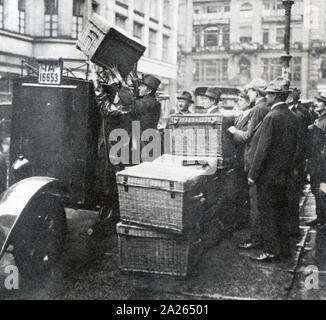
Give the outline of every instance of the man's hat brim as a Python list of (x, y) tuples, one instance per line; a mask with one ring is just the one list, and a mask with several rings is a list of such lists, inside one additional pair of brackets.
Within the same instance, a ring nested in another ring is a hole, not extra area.
[(265, 94), (270, 93), (284, 93), (282, 94), (288, 93), (288, 94), (292, 91), (288, 90), (282, 90), (268, 89), (268, 88), (265, 90), (264, 91)]
[(318, 96), (316, 96), (315, 99), (323, 102), (326, 103), (326, 97)]
[(191, 99), (183, 96), (178, 96), (177, 99), (180, 100), (186, 100), (192, 103), (193, 103), (195, 102)]
[(217, 95), (213, 95), (215, 94), (210, 95), (209, 93), (205, 93), (204, 96), (212, 99), (216, 100), (220, 99), (220, 94), (219, 96)]

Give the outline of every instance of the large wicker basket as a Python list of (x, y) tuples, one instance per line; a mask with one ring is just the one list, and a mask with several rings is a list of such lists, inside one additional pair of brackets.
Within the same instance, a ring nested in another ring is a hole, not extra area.
[(140, 58), (146, 49), (137, 39), (131, 38), (121, 29), (111, 25), (107, 21), (97, 14), (94, 14), (89, 18), (88, 22), (83, 30), (81, 35), (77, 42), (77, 48), (83, 52), (89, 59), (99, 65), (106, 67), (110, 65), (117, 65), (121, 75), (126, 76), (132, 69), (134, 65)]
[(206, 169), (202, 168), (164, 166), (154, 163), (144, 163), (117, 173), (117, 181), (119, 194), (120, 212), (121, 219), (126, 222), (165, 229), (171, 232), (182, 233), (192, 227), (197, 222), (201, 220), (204, 208), (204, 194), (206, 178), (205, 173)]
[(174, 115), (170, 117), (169, 124), (169, 132), (171, 153), (174, 155), (206, 157), (215, 157), (222, 158), (224, 162), (228, 162), (235, 158), (235, 148), (232, 135), (226, 130), (234, 124), (234, 113), (224, 111), (219, 114), (206, 115), (201, 114), (179, 115)]
[(181, 277), (185, 277), (190, 274), (201, 255), (203, 248), (198, 232), (193, 232), (186, 236), (181, 236), (160, 232), (143, 227), (121, 223), (117, 227), (119, 246), (119, 266), (122, 271), (140, 272)]

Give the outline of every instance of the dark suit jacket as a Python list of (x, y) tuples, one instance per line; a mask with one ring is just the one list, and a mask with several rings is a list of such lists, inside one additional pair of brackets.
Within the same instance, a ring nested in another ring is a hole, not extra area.
[(249, 116), (247, 130), (235, 130), (234, 137), (235, 141), (240, 142), (246, 143), (244, 156), (245, 168), (246, 171), (249, 171), (251, 163), (250, 159), (251, 147), (251, 141), (254, 135), (261, 124), (263, 120), (270, 110), (267, 106), (266, 98), (262, 98), (258, 102), (252, 109)]
[(295, 162), (295, 168), (300, 169), (304, 168), (305, 164), (304, 164), (306, 157), (306, 151), (308, 143), (307, 134), (307, 119), (305, 115), (301, 112), (299, 108), (292, 108), (291, 111), (295, 116), (297, 120), (298, 124), (297, 139), (297, 144), (294, 162)]
[(260, 129), (260, 135), (252, 165), (248, 176), (255, 181), (262, 184), (285, 185), (293, 172), (293, 163), (296, 150), (298, 124), (296, 119), (292, 112), (289, 109), (287, 104), (283, 103), (274, 107), (265, 118)]
[[(240, 140), (238, 140), (234, 137), (236, 148), (237, 162), (239, 166), (239, 169), (244, 169), (244, 161), (245, 143)], [(237, 130), (243, 131), (247, 131), (250, 115), (251, 109), (246, 115), (242, 114), (238, 117), (235, 119), (235, 123), (234, 125)]]
[(309, 157), (308, 162), (308, 169), (309, 173), (319, 177), (323, 176), (323, 180), (325, 180), (326, 174), (326, 117), (326, 113), (319, 118), (316, 126), (314, 126), (309, 130), (311, 133), (311, 137), (309, 141), (309, 146), (308, 153)]

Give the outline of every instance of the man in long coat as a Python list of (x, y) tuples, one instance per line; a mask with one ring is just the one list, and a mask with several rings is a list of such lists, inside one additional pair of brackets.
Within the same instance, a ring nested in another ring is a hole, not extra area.
[(307, 224), (313, 226), (326, 223), (326, 214), (325, 193), (321, 187), (321, 183), (325, 184), (326, 172), (326, 96), (321, 94), (316, 97), (317, 101), (317, 105), (316, 110), (319, 116), (315, 123), (309, 127), (311, 135), (309, 154), (308, 167), (311, 179), (311, 189), (316, 201), (316, 209), (317, 219)]
[[(266, 88), (267, 84), (264, 80), (256, 78), (258, 79), (253, 79), (247, 88), (250, 101), (254, 105), (249, 115), (247, 128), (240, 130), (235, 127), (229, 128), (229, 132), (234, 135), (234, 140), (239, 143), (245, 143), (244, 158), (244, 169), (248, 174), (252, 161), (251, 156), (253, 153), (253, 140), (258, 133), (263, 120), (270, 110), (268, 107), (266, 102), (264, 89)], [(239, 245), (239, 248), (247, 250), (255, 249), (261, 247), (261, 233), (260, 229), (258, 205), (256, 184), (249, 187), (250, 209), (250, 230), (251, 232), (250, 239), (247, 239), (244, 243)]]
[(261, 126), (260, 135), (253, 161), (248, 177), (248, 181), (250, 185), (256, 184), (257, 188), (263, 245), (263, 253), (251, 259), (262, 262), (271, 262), (277, 260), (283, 256), (289, 255), (289, 249), (288, 211), (287, 190), (289, 181), (294, 169), (293, 165), (296, 149), (298, 124), (296, 118), (290, 110), (285, 102), (289, 93), (289, 81), (280, 77), (271, 82), (266, 90), (266, 95), (267, 103), (271, 106), (271, 110), (265, 118)]
[(294, 161), (294, 173), (292, 177), (292, 181), (289, 183), (288, 196), (289, 212), (290, 216), (289, 225), (290, 234), (293, 236), (299, 236), (299, 208), (300, 198), (302, 193), (305, 180), (306, 154), (307, 147), (308, 143), (307, 140), (308, 134), (309, 116), (306, 109), (300, 106), (300, 91), (297, 89), (292, 89), (287, 101), (289, 108), (296, 118), (298, 123), (297, 140), (297, 144), (295, 156)]

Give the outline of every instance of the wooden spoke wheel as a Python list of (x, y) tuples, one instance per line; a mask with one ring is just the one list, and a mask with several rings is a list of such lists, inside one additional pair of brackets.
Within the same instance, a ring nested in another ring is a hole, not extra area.
[(43, 194), (34, 199), (27, 209), (16, 228), (13, 244), (14, 246), (14, 255), (20, 274), (30, 277), (41, 276), (52, 269), (52, 268), (58, 261), (63, 251), (66, 237), (67, 226), (65, 210), (59, 199), (53, 195)]

